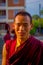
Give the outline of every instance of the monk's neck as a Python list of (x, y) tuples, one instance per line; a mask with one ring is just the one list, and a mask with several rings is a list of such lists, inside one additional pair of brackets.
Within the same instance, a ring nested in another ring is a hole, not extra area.
[(21, 44), (20, 45), (24, 43), (30, 36), (24, 39), (21, 39), (17, 38), (17, 43)]
[(25, 42), (25, 40), (17, 39), (17, 43), (21, 44), (20, 45)]

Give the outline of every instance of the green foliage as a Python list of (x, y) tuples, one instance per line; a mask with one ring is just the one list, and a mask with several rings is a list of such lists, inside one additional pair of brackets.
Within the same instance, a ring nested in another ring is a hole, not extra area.
[[(43, 28), (43, 18), (41, 18), (37, 15), (33, 15), (32, 17), (33, 19), (32, 20), (33, 28), (30, 32), (31, 35), (34, 35), (35, 34), (37, 29), (39, 26)], [(42, 12), (42, 11), (41, 10), (41, 12)]]
[(37, 20), (41, 17), (40, 16), (36, 14), (31, 17), (36, 20)]
[(40, 18), (39, 22), (40, 20), (40, 26), (43, 27), (43, 18)]
[(37, 28), (38, 26), (39, 28), (39, 24), (41, 28), (42, 27), (43, 29), (43, 18), (41, 18), (37, 20), (32, 20), (33, 26)]
[(39, 20), (32, 20), (33, 26), (37, 28), (39, 25)]

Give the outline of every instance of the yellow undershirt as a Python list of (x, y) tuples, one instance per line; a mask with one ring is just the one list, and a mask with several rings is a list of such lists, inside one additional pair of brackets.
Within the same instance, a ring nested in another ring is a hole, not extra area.
[(15, 51), (17, 50), (17, 49), (20, 45), (19, 41), (17, 41)]

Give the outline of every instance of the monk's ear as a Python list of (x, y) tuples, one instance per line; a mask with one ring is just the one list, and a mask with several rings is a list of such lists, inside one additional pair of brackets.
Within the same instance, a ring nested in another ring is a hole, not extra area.
[(31, 24), (31, 31), (33, 28), (33, 24)]

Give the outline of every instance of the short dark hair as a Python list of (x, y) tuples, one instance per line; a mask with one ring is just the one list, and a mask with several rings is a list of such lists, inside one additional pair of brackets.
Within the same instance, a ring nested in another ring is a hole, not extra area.
[(31, 14), (25, 11), (21, 11), (19, 12), (15, 15), (15, 17), (16, 19), (16, 16), (21, 15), (25, 16), (29, 16), (30, 18), (30, 23), (32, 23), (32, 16), (30, 15)]

